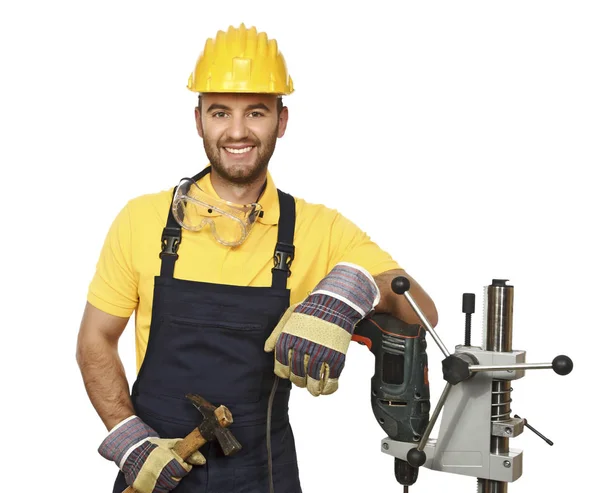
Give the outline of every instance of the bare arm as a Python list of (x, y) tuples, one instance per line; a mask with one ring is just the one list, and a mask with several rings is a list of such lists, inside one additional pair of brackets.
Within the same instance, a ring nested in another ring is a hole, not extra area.
[(87, 303), (84, 312), (78, 336), (77, 343), (76, 359), (82, 374), (85, 387), (92, 404), (108, 430), (112, 429), (119, 422), (135, 413), (129, 394), (129, 389), (124, 368), (118, 353), (118, 341), (128, 322), (128, 318), (114, 316), (102, 311)]
[(438, 322), (438, 314), (434, 303), (429, 296), (419, 284), (409, 275), (401, 269), (387, 271), (375, 276), (375, 280), (380, 290), (381, 296), (380, 303), (375, 307), (375, 311), (388, 313), (408, 323), (421, 324), (420, 320), (414, 312), (404, 296), (394, 293), (391, 288), (391, 281), (398, 276), (405, 276), (410, 282), (410, 293), (415, 301), (434, 328)]

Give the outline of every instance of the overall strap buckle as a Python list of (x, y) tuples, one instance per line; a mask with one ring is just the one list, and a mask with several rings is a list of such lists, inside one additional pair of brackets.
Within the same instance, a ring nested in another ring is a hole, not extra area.
[(287, 272), (288, 278), (291, 274), (290, 268), (294, 258), (295, 246), (282, 242), (278, 242), (275, 251), (274, 258), (273, 256), (274, 263), (274, 267), (272, 268), (272, 272), (276, 271), (275, 270)]
[(181, 229), (169, 227), (164, 227), (161, 242), (161, 253), (158, 255), (161, 259), (166, 256), (178, 258), (177, 252), (181, 242)]

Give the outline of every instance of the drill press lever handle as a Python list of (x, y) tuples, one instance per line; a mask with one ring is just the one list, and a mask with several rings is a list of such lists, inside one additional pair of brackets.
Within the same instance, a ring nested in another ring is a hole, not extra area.
[(451, 387), (451, 383), (447, 383), (438, 402), (425, 431), (417, 447), (408, 451), (407, 456), (407, 462), (416, 469), (426, 463), (426, 453), (423, 451), (435, 424), (439, 416), (449, 394)]
[(573, 368), (573, 362), (567, 355), (559, 355), (550, 363), (528, 363), (508, 365), (469, 365), (469, 372), (497, 371), (516, 370), (547, 369), (553, 369), (558, 375), (566, 375), (570, 373)]
[(426, 330), (431, 334), (434, 340), (446, 358), (451, 355), (449, 352), (433, 328), (433, 327), (419, 306), (417, 305), (409, 291), (410, 287), (410, 282), (406, 277), (398, 276), (392, 280), (391, 285), (392, 290), (397, 294), (404, 295), (407, 301), (415, 313), (421, 321)]
[[(427, 331), (433, 338), (445, 357), (449, 357), (450, 353), (439, 337), (424, 313), (414, 300), (409, 291), (410, 287), (410, 282), (406, 277), (398, 276), (391, 281), (391, 288), (396, 294), (404, 296), (411, 307), (420, 320)], [(447, 383), (445, 388), (440, 398), (424, 433), (421, 438), (418, 446), (410, 450), (407, 455), (407, 462), (412, 466), (417, 468), (423, 465), (426, 460), (426, 455), (423, 450), (427, 441), (445, 403), (450, 391), (451, 384)]]

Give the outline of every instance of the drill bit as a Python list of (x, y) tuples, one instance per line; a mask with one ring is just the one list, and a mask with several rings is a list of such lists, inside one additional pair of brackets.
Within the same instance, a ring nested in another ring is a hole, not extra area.
[(402, 493), (409, 493), (409, 487), (408, 485), (404, 485), (404, 492)]

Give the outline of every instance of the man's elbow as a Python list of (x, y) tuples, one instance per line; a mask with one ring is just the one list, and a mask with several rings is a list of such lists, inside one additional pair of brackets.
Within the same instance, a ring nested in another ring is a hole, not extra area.
[[(421, 312), (432, 327), (436, 327), (438, 323), (438, 314), (437, 309), (433, 301), (424, 291), (421, 291), (412, 295), (414, 301)], [(404, 320), (413, 323), (423, 324), (421, 319), (405, 298), (401, 304), (401, 312), (405, 315)]]
[(427, 318), (432, 327), (436, 327), (438, 323), (438, 313), (435, 305), (433, 301), (427, 296), (427, 300), (422, 304), (425, 305), (421, 307), (424, 314)]
[(418, 282), (402, 269), (397, 269), (385, 272), (375, 277), (382, 296), (380, 304), (376, 307), (376, 311), (392, 313), (401, 319), (409, 323), (422, 323), (419, 317), (408, 301), (405, 296), (397, 294), (393, 291), (391, 284), (393, 279), (399, 276), (406, 277), (410, 283), (410, 287), (409, 291), (414, 301), (433, 328), (438, 324), (438, 313), (434, 302), (424, 289), (420, 286)]
[(85, 308), (80, 327), (77, 339), (76, 348), (76, 359), (77, 363), (81, 369), (88, 365), (90, 361), (95, 361), (108, 355), (118, 354), (118, 341), (128, 322), (128, 318), (114, 316), (104, 312), (94, 307), (88, 302)]

